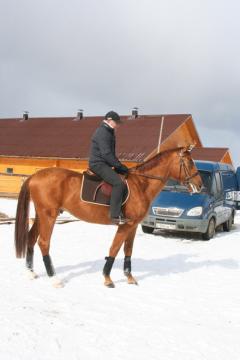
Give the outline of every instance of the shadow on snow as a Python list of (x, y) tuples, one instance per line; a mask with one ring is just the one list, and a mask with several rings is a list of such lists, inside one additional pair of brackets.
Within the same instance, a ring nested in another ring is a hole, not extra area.
[[(167, 276), (173, 274), (183, 273), (198, 269), (205, 267), (223, 267), (227, 269), (239, 269), (239, 263), (232, 259), (211, 260), (201, 261), (196, 260), (197, 256), (186, 254), (180, 254), (158, 259), (149, 259), (147, 260), (139, 258), (133, 258), (132, 261), (133, 274), (138, 273), (136, 276), (139, 281), (150, 277), (159, 276)], [(58, 274), (69, 272), (63, 279), (64, 282), (68, 282), (77, 277), (88, 274), (101, 272), (105, 262), (104, 259), (99, 259), (94, 261), (83, 262), (73, 265), (58, 267), (56, 270)], [(112, 273), (114, 274), (114, 269), (123, 269), (123, 260), (119, 259), (116, 259)]]

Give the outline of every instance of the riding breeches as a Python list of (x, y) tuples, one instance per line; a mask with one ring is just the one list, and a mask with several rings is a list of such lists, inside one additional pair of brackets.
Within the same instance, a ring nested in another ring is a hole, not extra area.
[(123, 199), (124, 194), (126, 190), (126, 186), (119, 175), (110, 167), (108, 165), (102, 164), (100, 165), (96, 165), (91, 167), (91, 170), (105, 181), (113, 186), (112, 191), (110, 203), (110, 215), (113, 219), (114, 218), (118, 217), (121, 213), (121, 207)]

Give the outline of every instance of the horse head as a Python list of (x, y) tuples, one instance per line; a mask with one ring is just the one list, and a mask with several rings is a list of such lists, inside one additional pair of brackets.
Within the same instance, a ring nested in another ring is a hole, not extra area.
[(202, 187), (202, 180), (198, 172), (198, 170), (192, 159), (191, 154), (192, 149), (196, 145), (190, 145), (180, 149), (176, 151), (172, 164), (170, 172), (170, 176), (182, 184), (187, 186), (189, 191), (195, 193), (200, 191)]

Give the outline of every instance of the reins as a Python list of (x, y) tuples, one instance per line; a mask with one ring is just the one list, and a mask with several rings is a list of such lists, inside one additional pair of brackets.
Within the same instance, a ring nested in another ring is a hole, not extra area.
[(143, 177), (152, 179), (159, 180), (163, 182), (166, 182), (166, 178), (164, 178), (160, 176), (151, 175), (143, 174), (132, 171), (129, 172), (135, 175)]
[[(183, 156), (180, 152), (180, 162), (179, 177), (180, 180), (182, 171), (184, 172), (185, 178), (184, 182), (182, 183), (187, 185), (189, 184), (191, 179), (198, 175), (198, 174), (197, 170), (194, 174), (190, 175), (189, 171), (184, 161)], [(150, 175), (136, 172), (136, 168), (132, 168), (130, 171), (130, 173), (138, 176), (161, 181), (164, 183), (167, 181), (167, 177), (163, 177), (154, 175)]]

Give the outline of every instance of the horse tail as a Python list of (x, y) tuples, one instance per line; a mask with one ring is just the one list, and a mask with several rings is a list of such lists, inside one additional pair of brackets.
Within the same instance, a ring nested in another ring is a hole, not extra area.
[(17, 258), (21, 258), (25, 257), (27, 248), (28, 241), (29, 223), (29, 211), (30, 197), (29, 182), (30, 178), (28, 178), (23, 184), (20, 191), (18, 199), (16, 215), (15, 226), (15, 244), (16, 256)]

